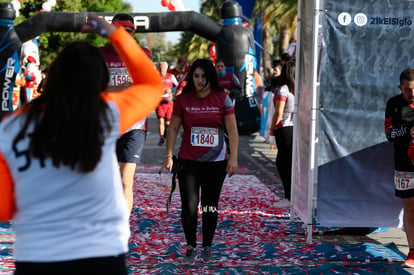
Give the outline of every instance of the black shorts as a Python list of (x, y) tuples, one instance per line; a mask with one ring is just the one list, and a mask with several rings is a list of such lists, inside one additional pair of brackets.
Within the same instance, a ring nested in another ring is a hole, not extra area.
[(140, 162), (142, 151), (146, 140), (147, 132), (148, 131), (144, 130), (135, 129), (127, 132), (118, 139), (117, 143), (116, 150), (118, 162), (123, 163), (134, 163), (139, 164)]
[(38, 263), (28, 262), (21, 262), (17, 261), (15, 264), (16, 269), (14, 275), (75, 275), (126, 275), (128, 274), (125, 262), (125, 254), (118, 255), (120, 256), (106, 257), (100, 257), (66, 261)]

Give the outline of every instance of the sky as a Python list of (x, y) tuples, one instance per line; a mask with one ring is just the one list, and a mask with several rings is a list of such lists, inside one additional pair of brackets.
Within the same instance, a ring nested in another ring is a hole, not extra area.
[[(133, 12), (140, 13), (150, 12), (154, 13), (159, 12), (171, 12), (168, 8), (161, 5), (161, 0), (130, 0), (124, 2), (129, 2), (133, 8)], [(175, 5), (177, 11), (193, 10), (194, 11), (199, 12), (200, 6), (200, 0), (172, 0)], [(174, 43), (178, 42), (179, 38), (180, 38), (181, 32), (166, 32), (166, 40)]]

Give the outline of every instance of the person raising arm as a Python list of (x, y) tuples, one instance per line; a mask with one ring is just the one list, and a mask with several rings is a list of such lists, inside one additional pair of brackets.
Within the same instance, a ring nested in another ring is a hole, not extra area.
[(110, 40), (127, 66), (132, 78), (132, 86), (118, 93), (104, 93), (107, 87), (109, 76), (103, 57), (97, 48), (84, 41), (76, 41), (67, 46), (57, 57), (52, 64), (46, 80), (43, 93), (17, 111), (4, 118), (0, 125), (0, 220), (5, 221), (12, 219), (12, 226), (16, 236), (13, 253), (15, 260), (16, 274), (93, 274), (126, 275), (125, 254), (128, 250), (129, 226), (129, 215), (122, 187), (120, 174), (115, 151), (116, 142), (119, 136), (134, 123), (147, 116), (158, 105), (163, 85), (161, 79), (149, 59), (132, 38), (123, 28), (118, 28), (89, 13), (86, 24), (82, 28), (83, 32), (97, 33)]

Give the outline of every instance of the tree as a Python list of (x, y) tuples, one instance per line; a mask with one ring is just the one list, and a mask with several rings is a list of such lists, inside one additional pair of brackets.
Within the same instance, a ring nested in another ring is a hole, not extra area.
[[(297, 0), (280, 0), (276, 1), (272, 0), (256, 0), (255, 8), (253, 13), (253, 17), (262, 16), (263, 42), (262, 42), (266, 49), (275, 56), (279, 56), (288, 46), (291, 40), (296, 40), (297, 20)], [(277, 37), (278, 44), (275, 50), (272, 37)]]
[[(174, 57), (172, 60), (175, 63), (179, 56), (180, 57), (184, 57), (191, 62), (195, 58), (189, 59), (188, 55), (189, 56), (191, 52), (189, 49), (194, 35), (194, 34), (190, 32), (183, 32), (178, 43), (169, 49), (169, 53), (168, 54)], [(190, 55), (193, 56), (194, 54)]]
[[(175, 49), (176, 56), (182, 56), (187, 58), (191, 62), (198, 58), (209, 58), (209, 46), (211, 45), (211, 41), (192, 33), (183, 33), (181, 37), (179, 42), (174, 49)], [(220, 15), (220, 9), (225, 0), (210, 0), (208, 1), (203, 1), (203, 2), (200, 8), (200, 13), (218, 22), (221, 22)]]
[[(296, 39), (297, 17), (297, 0), (256, 0), (256, 2), (250, 26), (253, 26), (256, 18), (261, 16), (263, 20), (262, 22), (263, 40), (258, 42), (263, 44), (264, 59), (268, 61), (267, 67), (271, 60), (279, 56), (287, 47), (292, 39)], [(185, 33), (181, 38), (176, 50), (177, 55), (186, 56), (189, 60), (193, 60), (197, 58), (206, 58), (210, 55), (208, 49), (211, 44), (208, 40), (191, 33), (189, 34)], [(200, 13), (218, 22), (221, 22), (220, 10), (225, 0), (210, 0), (208, 1), (203, 1), (200, 9)]]
[(166, 42), (166, 35), (163, 31), (158, 33), (146, 33), (145, 35), (146, 45), (152, 52), (152, 58), (154, 62), (168, 61), (167, 56), (168, 46), (169, 46)]

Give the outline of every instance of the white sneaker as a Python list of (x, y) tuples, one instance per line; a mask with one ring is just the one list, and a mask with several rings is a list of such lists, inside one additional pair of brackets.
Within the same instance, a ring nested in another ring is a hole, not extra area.
[(283, 199), (279, 201), (274, 204), (274, 207), (277, 208), (286, 208), (290, 207), (290, 201), (286, 199)]

